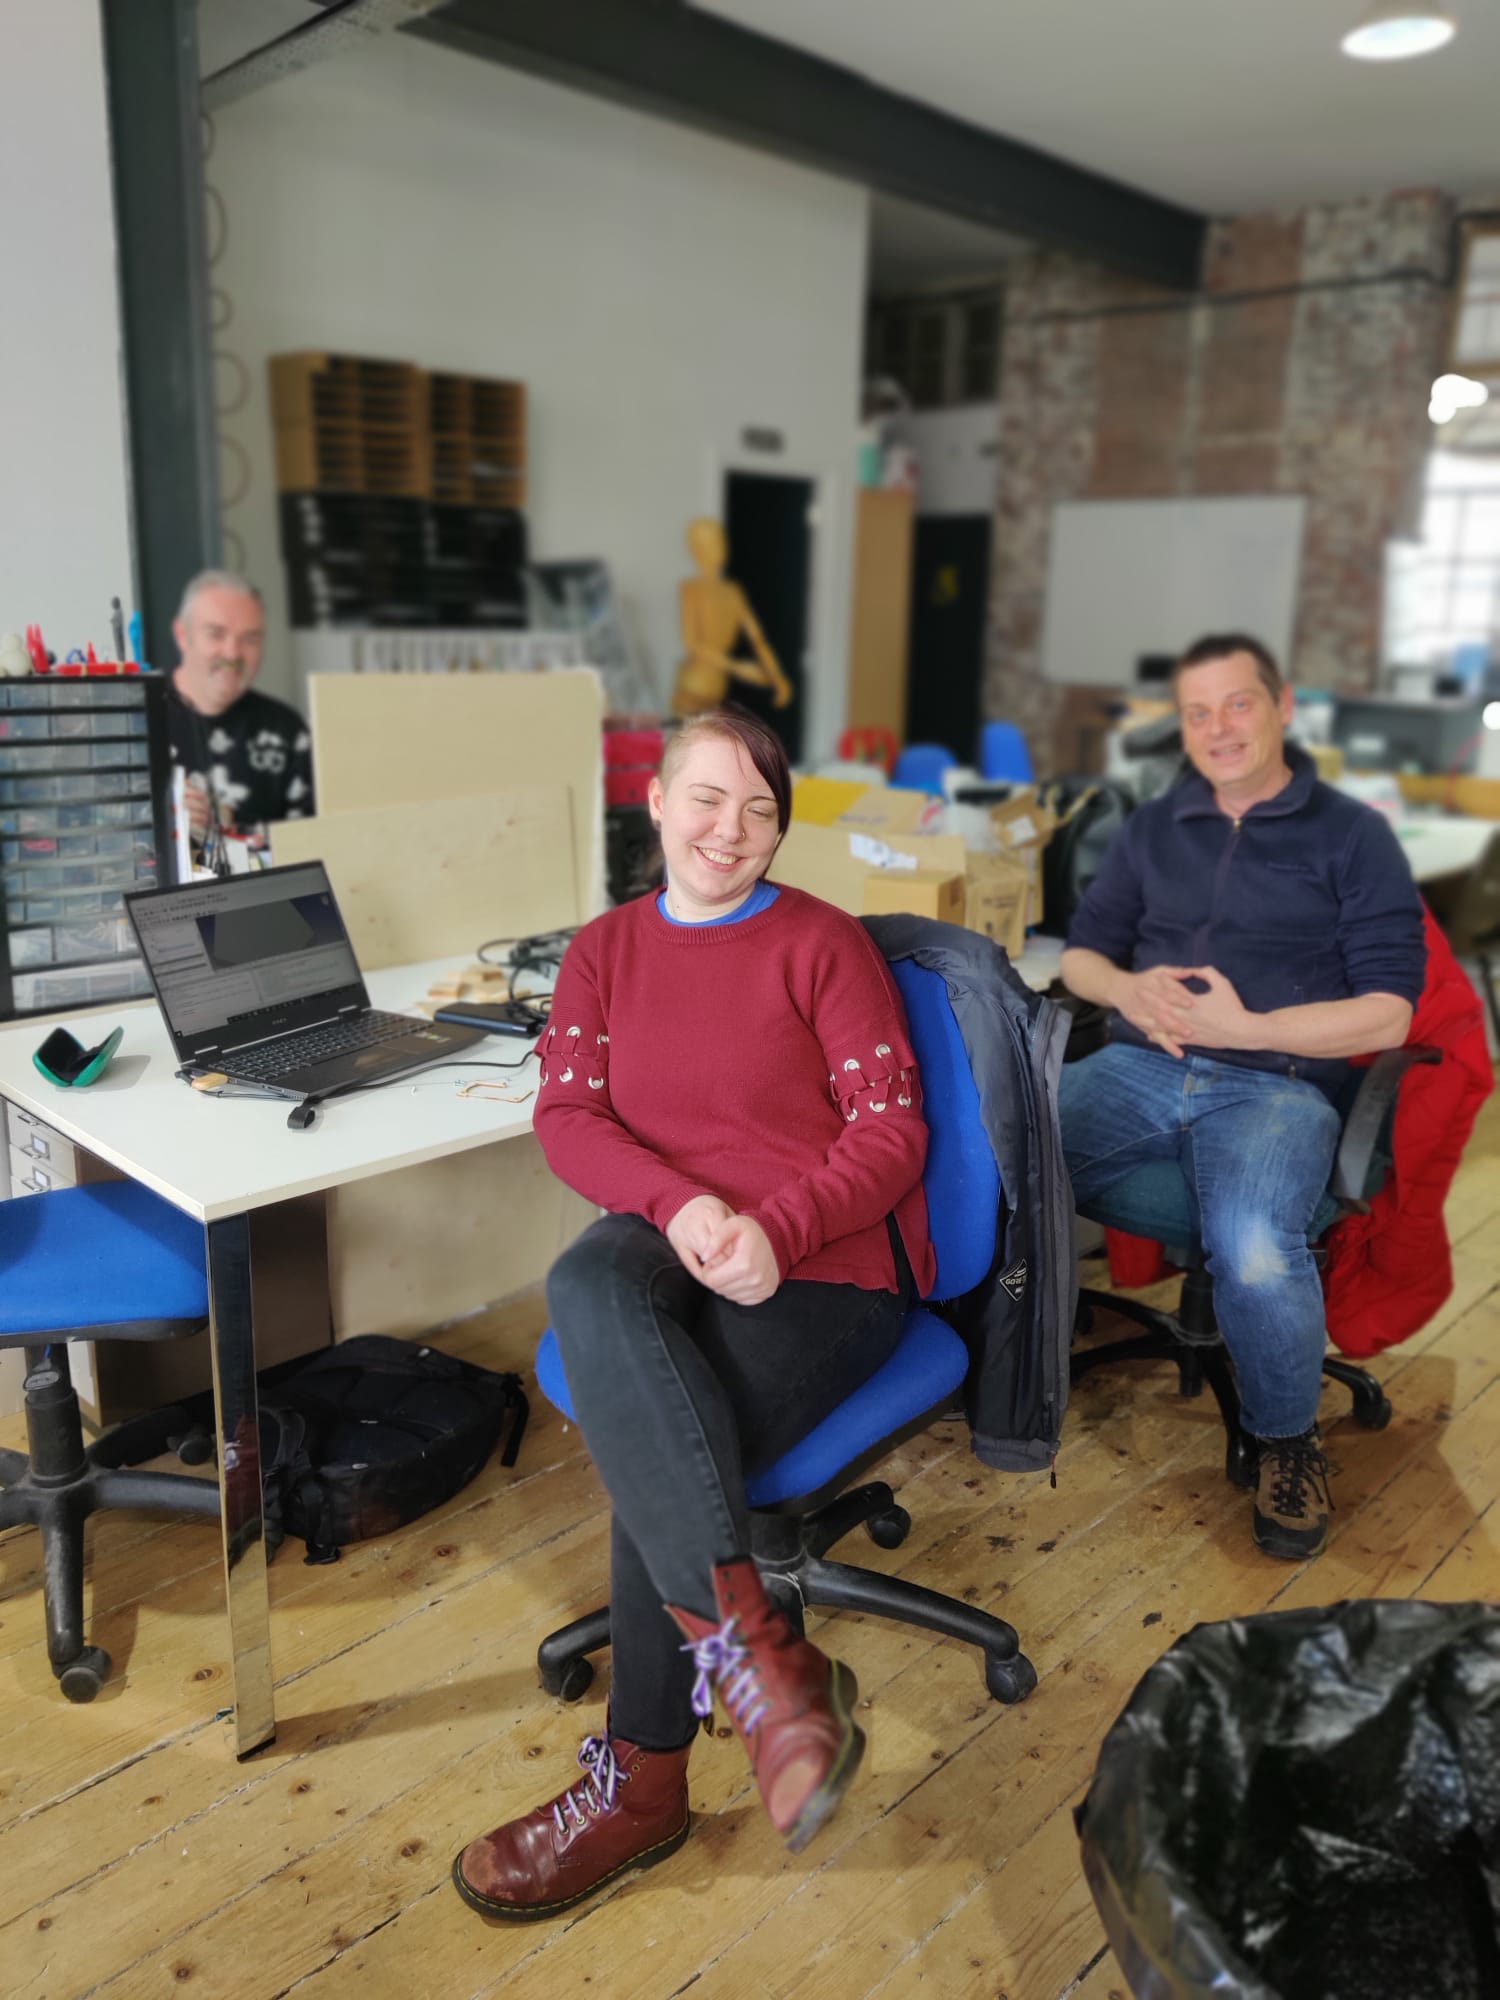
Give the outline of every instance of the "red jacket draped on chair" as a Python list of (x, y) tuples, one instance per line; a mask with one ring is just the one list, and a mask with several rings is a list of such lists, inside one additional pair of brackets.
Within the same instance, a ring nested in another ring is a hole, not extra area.
[[(1323, 1277), (1328, 1335), (1345, 1354), (1362, 1358), (1407, 1338), (1426, 1323), (1452, 1292), (1452, 1259), (1443, 1214), (1444, 1202), (1480, 1106), (1494, 1086), (1481, 1003), (1430, 913), (1424, 911), (1427, 957), (1425, 984), (1406, 1039), (1441, 1050), (1441, 1064), (1415, 1067), (1403, 1078), (1392, 1133), (1393, 1170), (1366, 1214), (1348, 1216), (1329, 1231)], [(1147, 1285), (1167, 1271), (1158, 1246), (1114, 1230), (1108, 1231), (1111, 1279), (1125, 1288)]]

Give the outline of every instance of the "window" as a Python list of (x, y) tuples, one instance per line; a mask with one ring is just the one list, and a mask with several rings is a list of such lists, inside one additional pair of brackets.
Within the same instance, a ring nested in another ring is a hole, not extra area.
[(1452, 356), (1455, 372), (1473, 374), (1500, 373), (1500, 228), (1470, 225), (1467, 233)]
[(1465, 454), (1437, 451), (1429, 459), (1421, 552), (1410, 642), (1421, 661), (1449, 665), (1458, 647), (1489, 644), (1500, 631), (1500, 454)]
[(928, 409), (995, 400), (999, 393), (1002, 311), (998, 296), (969, 296), (881, 302), (872, 309), (867, 350), (876, 374), (894, 379), (906, 392), (915, 408)]

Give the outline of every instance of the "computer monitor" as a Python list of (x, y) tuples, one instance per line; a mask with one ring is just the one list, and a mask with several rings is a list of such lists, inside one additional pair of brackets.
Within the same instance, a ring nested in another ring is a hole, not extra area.
[(1332, 742), (1343, 751), (1347, 768), (1357, 771), (1408, 773), (1440, 776), (1473, 768), (1481, 729), (1481, 705), (1470, 699), (1412, 701), (1373, 696), (1337, 697)]

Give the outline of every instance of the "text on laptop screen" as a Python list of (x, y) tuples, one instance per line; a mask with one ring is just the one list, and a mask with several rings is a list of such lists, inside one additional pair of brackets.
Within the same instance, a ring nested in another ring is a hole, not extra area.
[(233, 1024), (246, 1020), (248, 1040), (258, 1027), (247, 1019), (272, 1008), (359, 986), (361, 975), (321, 863), (302, 867), (199, 884), (133, 904), (132, 915), (170, 1027), (178, 1037), (199, 1037), (213, 1030), (225, 1030), (224, 1044), (234, 1045)]

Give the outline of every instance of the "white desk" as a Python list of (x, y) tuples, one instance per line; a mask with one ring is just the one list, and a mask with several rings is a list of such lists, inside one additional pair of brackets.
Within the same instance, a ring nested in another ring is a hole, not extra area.
[(1500, 821), (1434, 813), (1430, 816), (1401, 816), (1391, 822), (1409, 860), (1415, 880), (1421, 883), (1469, 871), (1486, 851), (1490, 840), (1500, 832)]
[[(177, 1060), (154, 1001), (90, 1010), (87, 1017), (126, 1026), (120, 1053), (99, 1083), (79, 1092), (53, 1088), (37, 1072), (30, 1057), (48, 1030), (40, 1018), (0, 1028), (0, 1095), (26, 1109), (204, 1224), (210, 1295), (210, 1340), (217, 1431), (236, 1752), (241, 1757), (272, 1738), (275, 1728), (256, 1402), (254, 1332), (249, 1275), (249, 1211), (304, 1194), (316, 1193), (526, 1133), (531, 1126), (537, 1065), (515, 1071), (520, 1088), (534, 1091), (523, 1104), (456, 1095), (465, 1078), (456, 1070), (422, 1072), (387, 1087), (326, 1101), (312, 1129), (290, 1131), (287, 1099), (203, 1096), (176, 1079)], [(374, 1005), (404, 1011), (460, 960), (386, 969), (366, 979)], [(461, 1054), (459, 1060), (514, 1060), (528, 1044), (494, 1036)], [(474, 1070), (473, 1078), (506, 1081), (497, 1070)], [(65, 1021), (78, 1034), (79, 1014)]]

